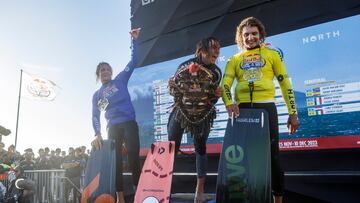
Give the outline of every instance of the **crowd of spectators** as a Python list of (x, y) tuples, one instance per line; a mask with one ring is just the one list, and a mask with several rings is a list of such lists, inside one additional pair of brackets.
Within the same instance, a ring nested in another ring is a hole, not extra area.
[(17, 167), (21, 167), (23, 171), (24, 170), (50, 170), (65, 169), (65, 179), (66, 177), (64, 194), (65, 196), (66, 202), (76, 202), (74, 201), (70, 201), (71, 197), (74, 200), (79, 200), (80, 196), (80, 179), (85, 168), (89, 155), (89, 150), (86, 150), (85, 146), (75, 148), (71, 147), (69, 148), (67, 153), (59, 148), (51, 150), (47, 147), (39, 149), (36, 156), (31, 148), (26, 149), (23, 154), (17, 151), (16, 150), (14, 145), (10, 145), (5, 151), (5, 147), (4, 143), (0, 142), (0, 174), (6, 174), (10, 171)]
[(51, 150), (47, 147), (38, 149), (37, 156), (31, 148), (26, 149), (23, 154), (17, 151), (16, 150), (14, 145), (10, 145), (5, 151), (5, 147), (4, 143), (0, 142), (0, 173), (6, 173), (19, 165), (23, 170), (48, 170), (65, 169), (65, 177), (68, 179), (65, 182), (65, 198), (68, 203), (68, 199), (72, 197), (78, 199), (79, 197), (79, 193), (76, 193), (75, 187), (78, 191), (80, 187), (80, 179), (84, 169), (86, 165), (87, 160), (89, 156), (89, 150), (86, 150), (85, 146), (75, 148), (71, 147), (69, 148), (67, 153), (59, 148)]
[(11, 168), (19, 165), (25, 170), (44, 170), (63, 169), (67, 169), (67, 171), (72, 168), (85, 168), (86, 162), (88, 158), (89, 154), (89, 150), (86, 150), (85, 146), (75, 148), (71, 147), (69, 148), (67, 153), (59, 148), (54, 149), (56, 150), (51, 150), (47, 147), (39, 149), (36, 155), (31, 148), (26, 149), (23, 154), (15, 150), (15, 145), (10, 145), (5, 151), (5, 145), (1, 141), (0, 146), (0, 171), (6, 171)]

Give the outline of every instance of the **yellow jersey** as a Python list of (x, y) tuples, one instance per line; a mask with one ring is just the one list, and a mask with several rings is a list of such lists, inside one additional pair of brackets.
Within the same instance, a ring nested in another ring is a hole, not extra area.
[(291, 84), (284, 64), (280, 55), (276, 50), (266, 47), (260, 47), (250, 50), (246, 50), (232, 56), (227, 63), (224, 74), (221, 86), (223, 90), (222, 98), (226, 106), (233, 104), (231, 89), (234, 80), (236, 77), (237, 83), (235, 89), (235, 99), (237, 104), (242, 103), (247, 103), (251, 102), (250, 97), (249, 82), (252, 82), (254, 86), (253, 93), (252, 102), (261, 102), (274, 101), (275, 95), (275, 85), (273, 79), (276, 77), (280, 85), (283, 97), (287, 106), (289, 114), (297, 114), (294, 92)]

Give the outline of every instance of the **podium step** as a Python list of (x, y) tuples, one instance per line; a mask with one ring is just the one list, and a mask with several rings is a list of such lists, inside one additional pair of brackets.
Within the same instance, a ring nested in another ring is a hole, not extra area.
[[(194, 198), (195, 194), (193, 193), (174, 193), (176, 194), (171, 194), (171, 202), (174, 203), (192, 203), (194, 202)], [(209, 193), (205, 193), (205, 196), (207, 200), (207, 203), (215, 203), (215, 201), (216, 195), (214, 194)]]

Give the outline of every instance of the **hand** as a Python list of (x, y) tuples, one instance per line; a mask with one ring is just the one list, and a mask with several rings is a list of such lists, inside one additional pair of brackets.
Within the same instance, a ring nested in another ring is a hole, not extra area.
[(299, 123), (297, 114), (292, 114), (291, 116), (290, 114), (287, 122), (287, 126), (289, 130), (289, 134), (291, 134), (291, 135), (295, 133), (299, 127)]
[(221, 87), (218, 87), (215, 91), (215, 96), (220, 97), (221, 97), (223, 92)]
[(136, 40), (138, 38), (141, 28), (138, 28), (134, 29), (129, 32), (132, 38), (132, 39)]
[(233, 104), (226, 106), (226, 108), (228, 112), (230, 119), (232, 116), (233, 114), (235, 118), (239, 116), (240, 112), (239, 114), (239, 108), (236, 104)]
[(102, 142), (103, 140), (101, 134), (97, 134), (94, 136), (96, 136), (94, 140), (91, 142), (91, 146), (95, 148), (96, 150), (100, 150), (102, 146)]

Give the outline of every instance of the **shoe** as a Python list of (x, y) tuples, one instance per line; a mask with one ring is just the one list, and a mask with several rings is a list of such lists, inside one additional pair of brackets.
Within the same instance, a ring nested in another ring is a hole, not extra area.
[(204, 194), (196, 194), (198, 193), (195, 194), (194, 203), (202, 203), (206, 202), (206, 198)]

